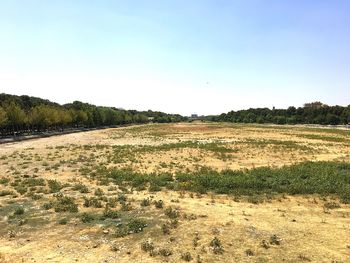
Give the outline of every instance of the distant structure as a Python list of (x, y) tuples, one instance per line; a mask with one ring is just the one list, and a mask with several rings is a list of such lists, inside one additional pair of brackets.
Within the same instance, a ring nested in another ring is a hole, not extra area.
[(198, 115), (196, 114), (191, 114), (191, 118), (193, 119), (197, 119), (198, 117)]
[(322, 108), (327, 106), (329, 105), (324, 104), (319, 101), (315, 101), (317, 102), (306, 103), (304, 104), (304, 108), (313, 108), (317, 109)]

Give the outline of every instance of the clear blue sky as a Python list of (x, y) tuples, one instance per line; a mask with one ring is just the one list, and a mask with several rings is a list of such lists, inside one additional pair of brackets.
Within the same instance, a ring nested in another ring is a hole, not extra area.
[(329, 104), (350, 105), (350, 1), (346, 0), (189, 0), (98, 1), (78, 0), (71, 1), (59, 0), (0, 0), (0, 92), (38, 96), (62, 103), (79, 100), (95, 104), (143, 110), (151, 109), (184, 114), (213, 114), (251, 107), (286, 107), (290, 105), (299, 106), (306, 102), (318, 100)]

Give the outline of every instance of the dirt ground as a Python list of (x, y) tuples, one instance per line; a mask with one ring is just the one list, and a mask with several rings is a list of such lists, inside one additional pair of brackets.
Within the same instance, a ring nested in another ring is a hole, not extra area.
[[(187, 169), (193, 170), (200, 166), (207, 166), (218, 170), (227, 169), (241, 169), (265, 166), (278, 167), (307, 160), (320, 161), (336, 160), (350, 162), (350, 140), (348, 131), (325, 129), (316, 129), (297, 126), (284, 126), (244, 125), (187, 123), (181, 124), (147, 125), (87, 132), (66, 135), (1, 145), (0, 149), (3, 154), (8, 154), (26, 149), (33, 151), (38, 154), (50, 152), (50, 147), (67, 147), (71, 145), (98, 145), (121, 146), (136, 146), (140, 145), (154, 147), (166, 144), (171, 144), (175, 146), (166, 150), (152, 151), (143, 151), (137, 154), (137, 164), (131, 160), (117, 167), (130, 167), (135, 170), (144, 172), (179, 171), (183, 165)], [(188, 141), (203, 143), (220, 143), (233, 150), (223, 154), (214, 154), (210, 151), (201, 151), (196, 148), (177, 146), (176, 145)]]
[[(0, 262), (206, 262), (350, 262), (350, 204), (341, 204), (335, 196), (294, 196), (282, 195), (272, 198), (265, 198), (263, 202), (255, 202), (245, 198), (237, 199), (233, 196), (212, 194), (199, 194), (166, 190), (153, 192), (141, 189), (128, 189), (108, 183), (104, 184), (85, 175), (85, 169), (99, 165), (148, 173), (195, 171), (204, 167), (220, 171), (226, 169), (241, 170), (262, 166), (279, 167), (309, 160), (316, 161), (324, 160), (350, 162), (350, 131), (287, 126), (244, 125), (206, 123), (182, 123), (178, 124), (155, 124), (86, 132), (0, 145)], [(82, 222), (80, 217), (84, 212), (102, 215), (110, 199), (118, 197), (124, 194), (130, 207), (124, 215), (125, 203), (119, 202), (114, 209), (122, 213), (122, 217), (114, 220)], [(42, 209), (45, 204), (55, 199), (58, 192), (74, 198), (79, 208), (79, 213), (55, 212), (52, 208)], [(142, 232), (117, 236), (115, 224), (127, 222), (131, 218), (140, 217), (146, 221), (147, 225)], [(84, 207), (85, 197), (99, 197), (104, 207)], [(49, 188), (49, 179), (61, 184), (59, 192)], [(179, 212), (174, 218), (166, 212), (169, 206)], [(155, 249), (145, 251), (141, 245), (149, 242)], [(85, 192), (73, 188), (78, 184), (82, 184), (89, 189)], [(163, 208), (157, 208), (154, 204), (158, 200), (163, 200)], [(151, 205), (141, 205), (147, 197)], [(215, 246), (214, 239), (219, 240), (220, 246)], [(18, 207), (23, 207), (25, 212), (18, 212)], [(104, 194), (95, 193), (99, 188)], [(65, 224), (59, 222), (66, 218)]]

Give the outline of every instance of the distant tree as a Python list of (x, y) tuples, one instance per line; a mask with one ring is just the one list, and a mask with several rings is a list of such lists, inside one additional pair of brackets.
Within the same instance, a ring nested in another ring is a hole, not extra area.
[(77, 109), (75, 117), (76, 115), (75, 121), (78, 126), (82, 126), (86, 124), (87, 124), (88, 118), (88, 117), (87, 113), (82, 110), (78, 110)]
[(346, 124), (350, 124), (350, 105), (348, 105), (344, 110), (341, 116), (342, 120), (343, 123)]
[(49, 116), (48, 118), (49, 111), (48, 113), (44, 105), (40, 105), (33, 108), (31, 110), (28, 117), (30, 125), (35, 129), (37, 129), (39, 130), (48, 126), (49, 124)]
[(286, 121), (286, 117), (282, 116), (275, 116), (274, 119), (274, 123), (277, 124), (286, 124), (287, 120)]
[(289, 124), (294, 125), (292, 124), (297, 124), (297, 121), (295, 116), (290, 116), (292, 117), (288, 117), (286, 120), (286, 123)]
[(122, 124), (137, 123), (147, 123), (151, 118), (153, 122), (176, 122), (186, 120), (186, 118), (180, 115), (164, 113), (150, 110), (142, 112), (134, 110), (125, 110), (108, 107), (99, 107), (78, 101), (68, 104), (62, 105), (39, 98), (27, 96), (19, 96), (0, 93), (0, 127), (2, 135), (7, 135), (16, 132), (31, 132), (44, 129), (53, 130), (62, 129), (68, 127), (76, 127), (80, 126), (91, 127), (96, 127)]
[(23, 126), (26, 122), (26, 115), (24, 111), (14, 102), (9, 102), (11, 103), (6, 104), (4, 108), (5, 108), (6, 113), (9, 125), (13, 128), (12, 129), (13, 132), (18, 131), (22, 128), (20, 127)]
[(295, 115), (296, 112), (296, 108), (292, 106), (290, 107), (288, 107), (288, 109), (286, 111), (287, 116), (289, 117)]
[(67, 126), (73, 122), (72, 116), (71, 115), (68, 110), (62, 109), (60, 110), (59, 111), (59, 126), (60, 124), (61, 128), (63, 128)]
[(1, 106), (0, 108), (0, 128), (6, 125), (8, 120), (6, 112)]
[(326, 124), (335, 125), (339, 124), (340, 120), (339, 117), (334, 114), (328, 113), (327, 112), (326, 119)]

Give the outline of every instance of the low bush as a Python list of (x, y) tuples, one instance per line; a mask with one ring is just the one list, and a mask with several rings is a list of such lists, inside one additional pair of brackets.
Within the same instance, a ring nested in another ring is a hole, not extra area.
[(25, 211), (23, 207), (20, 206), (19, 208), (18, 206), (14, 212), (14, 215), (23, 215)]
[(97, 208), (101, 208), (103, 207), (102, 202), (98, 199), (94, 197), (88, 198), (90, 197), (84, 197), (84, 204), (83, 202), (84, 207), (92, 207), (90, 206)]
[(53, 209), (54, 207), (55, 212), (69, 212), (74, 213), (78, 212), (78, 206), (75, 202), (74, 198), (62, 195), (63, 194), (57, 194), (59, 195), (55, 195), (56, 199), (53, 204)]
[(89, 190), (87, 186), (81, 183), (77, 183), (79, 184), (75, 184), (73, 187), (73, 190), (78, 191), (81, 193), (89, 193)]
[(56, 180), (48, 180), (48, 185), (50, 189), (51, 194), (52, 193), (56, 193), (60, 191), (63, 187), (63, 185), (59, 182)]
[(81, 216), (81, 221), (84, 223), (89, 223), (95, 220), (96, 219), (94, 215), (90, 213), (83, 213)]
[(120, 213), (117, 211), (112, 210), (107, 208), (106, 210), (105, 208), (105, 210), (102, 216), (101, 215), (101, 220), (105, 220), (109, 218), (110, 219), (115, 219), (120, 218)]
[(129, 230), (129, 232), (133, 233), (137, 233), (142, 232), (145, 227), (147, 227), (147, 223), (144, 220), (136, 218), (132, 218), (128, 223), (127, 226)]

